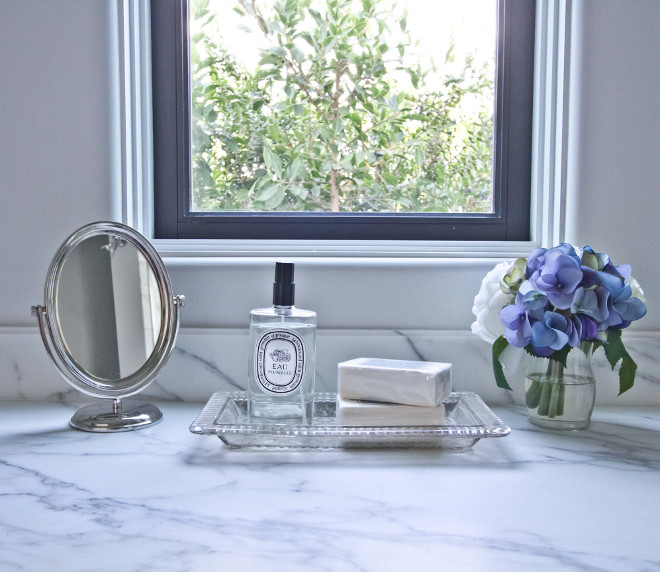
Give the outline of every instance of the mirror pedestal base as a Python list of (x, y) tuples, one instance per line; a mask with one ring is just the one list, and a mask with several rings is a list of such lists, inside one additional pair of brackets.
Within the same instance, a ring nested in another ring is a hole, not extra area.
[(155, 405), (144, 403), (125, 403), (117, 401), (103, 400), (103, 403), (95, 403), (79, 409), (70, 420), (70, 424), (73, 428), (90, 432), (114, 432), (129, 431), (154, 425), (162, 420), (162, 413)]

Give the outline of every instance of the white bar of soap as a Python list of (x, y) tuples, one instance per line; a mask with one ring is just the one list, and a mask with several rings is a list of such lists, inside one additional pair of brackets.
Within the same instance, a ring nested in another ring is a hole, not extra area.
[(359, 358), (338, 364), (338, 394), (341, 398), (419, 406), (435, 406), (450, 396), (452, 388), (451, 371), (451, 364), (447, 363), (383, 359), (375, 358)]
[(381, 403), (377, 402), (345, 399), (338, 397), (336, 416), (338, 425), (347, 426), (405, 426), (428, 425), (443, 425), (445, 418), (445, 406), (441, 403), (436, 406), (417, 406)]

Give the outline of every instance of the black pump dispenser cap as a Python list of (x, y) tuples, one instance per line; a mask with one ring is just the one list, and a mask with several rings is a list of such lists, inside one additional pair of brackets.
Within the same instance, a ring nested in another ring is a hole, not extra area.
[(294, 268), (294, 264), (290, 262), (276, 262), (275, 273), (275, 280), (273, 286), (273, 304), (276, 306), (293, 306), (295, 297)]

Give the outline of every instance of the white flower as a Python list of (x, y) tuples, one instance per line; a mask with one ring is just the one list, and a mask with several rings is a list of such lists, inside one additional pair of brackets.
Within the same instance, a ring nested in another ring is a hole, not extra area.
[(500, 287), (502, 279), (511, 266), (512, 262), (500, 262), (483, 278), (480, 290), (474, 300), (472, 311), (476, 318), (471, 327), (472, 332), (485, 341), (492, 344), (497, 338), (504, 334), (504, 327), (499, 318), (499, 312), (505, 306), (513, 302), (513, 296), (505, 294)]
[(642, 302), (645, 304), (647, 303), (644, 293), (638, 281), (631, 277), (629, 281), (629, 285), (631, 286), (632, 293), (632, 297), (638, 298)]

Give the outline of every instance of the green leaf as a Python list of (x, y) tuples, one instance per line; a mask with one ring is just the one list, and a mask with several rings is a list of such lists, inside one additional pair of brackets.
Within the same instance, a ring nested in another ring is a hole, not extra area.
[(622, 394), (633, 387), (636, 373), (638, 366), (627, 352), (623, 358), (622, 364), (619, 373), (620, 386), (618, 395)]
[(265, 201), (265, 208), (268, 210), (273, 210), (277, 208), (281, 204), (285, 197), (286, 192), (285, 188), (281, 185), (275, 185), (275, 191), (269, 199)]
[(330, 141), (334, 137), (334, 133), (331, 129), (327, 128), (321, 128), (317, 130), (316, 131), (320, 139), (326, 141)]
[(567, 344), (561, 349), (554, 352), (549, 358), (549, 360), (555, 361), (561, 364), (565, 369), (567, 366), (567, 360), (568, 354), (573, 348)]
[(304, 201), (306, 198), (308, 194), (308, 192), (306, 188), (297, 186), (294, 186), (289, 189), (290, 194), (299, 198)]
[(281, 176), (282, 170), (282, 162), (279, 156), (275, 153), (268, 147), (264, 147), (263, 152), (264, 162), (269, 169), (279, 176)]
[(317, 11), (313, 9), (309, 8), (308, 11), (309, 13), (313, 18), (316, 22), (318, 26), (322, 26), (324, 25), (324, 21), (322, 15)]
[(294, 13), (298, 11), (298, 4), (297, 0), (287, 0), (285, 6), (285, 11), (288, 13)]
[(314, 48), (318, 47), (317, 46), (317, 43), (310, 33), (306, 32), (304, 32), (299, 35), (303, 39)]
[(423, 121), (425, 122), (429, 120), (429, 119), (430, 118), (425, 115), (417, 113), (414, 113), (404, 116), (405, 119), (410, 120)]
[(283, 57), (287, 54), (286, 49), (281, 46), (271, 46), (273, 47), (268, 47), (265, 51), (269, 53), (278, 56)]
[[(255, 74), (254, 79), (257, 80), (262, 80), (276, 78), (280, 77), (280, 71), (278, 66), (273, 68), (263, 68), (258, 70)], [(261, 106), (265, 103), (262, 101)]]
[(278, 190), (279, 185), (273, 182), (269, 182), (264, 186), (260, 189), (255, 198), (256, 201), (261, 201), (265, 202), (273, 198), (276, 194)]
[(526, 405), (528, 409), (535, 409), (539, 406), (542, 389), (542, 384), (537, 380), (533, 380), (526, 392), (525, 396), (526, 400)]
[(586, 355), (590, 350), (593, 355), (596, 350), (604, 346), (604, 342), (600, 340), (596, 339), (597, 340), (591, 340), (580, 343), (580, 348)]
[(352, 171), (353, 168), (355, 164), (355, 158), (354, 154), (350, 154), (344, 158), (339, 162), (339, 166), (343, 169), (347, 171)]
[(276, 142), (280, 142), (281, 138), (281, 134), (280, 130), (278, 126), (274, 124), (273, 124), (268, 127), (268, 133), (271, 139)]
[(291, 54), (294, 59), (297, 63), (300, 63), (305, 61), (306, 57), (305, 53), (299, 48), (295, 46), (291, 48)]
[(246, 200), (249, 194), (249, 190), (246, 188), (240, 188), (236, 193), (236, 199), (237, 201), (242, 202)]
[(501, 362), (499, 361), (502, 353), (509, 343), (504, 336), (500, 336), (493, 344), (492, 353), (493, 370), (497, 386), (504, 389), (512, 390), (506, 379)]
[(297, 156), (287, 169), (287, 173), (289, 178), (299, 180), (304, 178), (306, 173), (305, 162), (301, 156)]
[(619, 361), (623, 358), (626, 353), (626, 351), (621, 338), (621, 330), (612, 330), (608, 332), (607, 343), (603, 345), (605, 353), (607, 359), (613, 369)]
[(613, 369), (619, 361), (622, 361), (619, 373), (619, 396), (633, 387), (638, 366), (625, 348), (622, 339), (622, 334), (621, 330), (609, 330), (607, 342), (603, 346), (605, 353), (607, 359)]
[(289, 84), (284, 87), (284, 91), (290, 101), (294, 101), (299, 90), (298, 86), (294, 84)]
[(398, 183), (398, 179), (394, 174), (390, 173), (383, 173), (383, 177), (386, 182), (390, 185), (397, 185)]
[(263, 66), (268, 65), (278, 66), (282, 65), (283, 58), (277, 54), (269, 53), (263, 53), (259, 61), (259, 65)]

